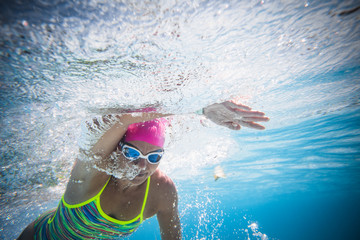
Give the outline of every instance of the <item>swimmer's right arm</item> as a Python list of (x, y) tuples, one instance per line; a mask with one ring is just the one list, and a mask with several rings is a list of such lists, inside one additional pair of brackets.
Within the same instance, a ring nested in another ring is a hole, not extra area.
[[(99, 159), (106, 159), (116, 148), (119, 142), (122, 138), (127, 130), (128, 126), (134, 123), (142, 122), (164, 117), (170, 116), (172, 114), (165, 114), (154, 112), (142, 112), (140, 113), (129, 113), (118, 115), (116, 115), (117, 120), (100, 138), (90, 150), (90, 154), (94, 155)], [(102, 117), (106, 119), (106, 116)]]
[[(138, 113), (134, 114), (126, 114), (116, 115), (116, 121), (109, 121), (110, 116), (103, 116), (101, 120), (105, 124), (110, 123), (111, 128), (107, 129), (92, 147), (91, 147), (89, 151), (84, 151), (84, 155), (80, 158), (77, 158), (72, 169), (70, 179), (65, 194), (65, 198), (67, 201), (75, 204), (83, 201), (84, 199), (78, 197), (87, 196), (83, 194), (89, 192), (93, 189), (96, 193), (101, 188), (109, 177), (106, 171), (107, 167), (112, 164), (109, 156), (116, 148), (119, 142), (125, 133), (130, 124), (168, 116), (170, 114), (150, 113)], [(92, 124), (87, 125), (89, 132), (93, 132), (94, 129), (89, 128), (92, 126), (94, 127), (101, 124), (94, 118)]]

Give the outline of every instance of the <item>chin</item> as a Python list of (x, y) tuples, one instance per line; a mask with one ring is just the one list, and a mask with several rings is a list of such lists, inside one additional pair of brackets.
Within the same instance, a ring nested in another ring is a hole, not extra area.
[(138, 175), (134, 178), (131, 180), (130, 181), (135, 184), (141, 184), (146, 181), (149, 176), (148, 174), (140, 174)]

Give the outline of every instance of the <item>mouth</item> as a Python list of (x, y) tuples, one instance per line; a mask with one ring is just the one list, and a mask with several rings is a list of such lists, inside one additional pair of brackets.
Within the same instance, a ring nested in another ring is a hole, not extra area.
[(142, 172), (140, 173), (135, 177), (141, 177), (139, 178), (146, 176), (146, 172)]

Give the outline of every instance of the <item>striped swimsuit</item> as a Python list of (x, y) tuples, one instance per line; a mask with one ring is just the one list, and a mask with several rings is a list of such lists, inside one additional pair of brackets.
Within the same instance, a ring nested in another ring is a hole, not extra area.
[(47, 212), (41, 215), (35, 222), (35, 240), (42, 240), (52, 239), (57, 240), (70, 240), (74, 239), (78, 240), (85, 239), (114, 239), (131, 234), (132, 232), (136, 230), (143, 220), (143, 213), (145, 208), (150, 182), (150, 177), (148, 177), (144, 199), (141, 211), (139, 215), (133, 219), (128, 221), (120, 221), (105, 214), (100, 205), (100, 196), (103, 191), (109, 182), (110, 178), (98, 194), (92, 198), (80, 204), (70, 205), (65, 202), (63, 196), (60, 202), (58, 208)]

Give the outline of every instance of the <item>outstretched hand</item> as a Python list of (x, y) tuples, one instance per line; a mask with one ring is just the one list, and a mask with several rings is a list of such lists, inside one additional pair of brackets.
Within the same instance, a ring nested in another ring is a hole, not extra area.
[(266, 115), (262, 112), (256, 111), (251, 110), (251, 108), (247, 106), (241, 104), (237, 104), (230, 101), (228, 101), (221, 103), (216, 103), (204, 108), (202, 113), (209, 119), (213, 122), (219, 125), (227, 127), (233, 130), (239, 130), (243, 126), (256, 129), (261, 130), (265, 129), (265, 127), (255, 122), (265, 122), (269, 121), (269, 118), (264, 116)]

